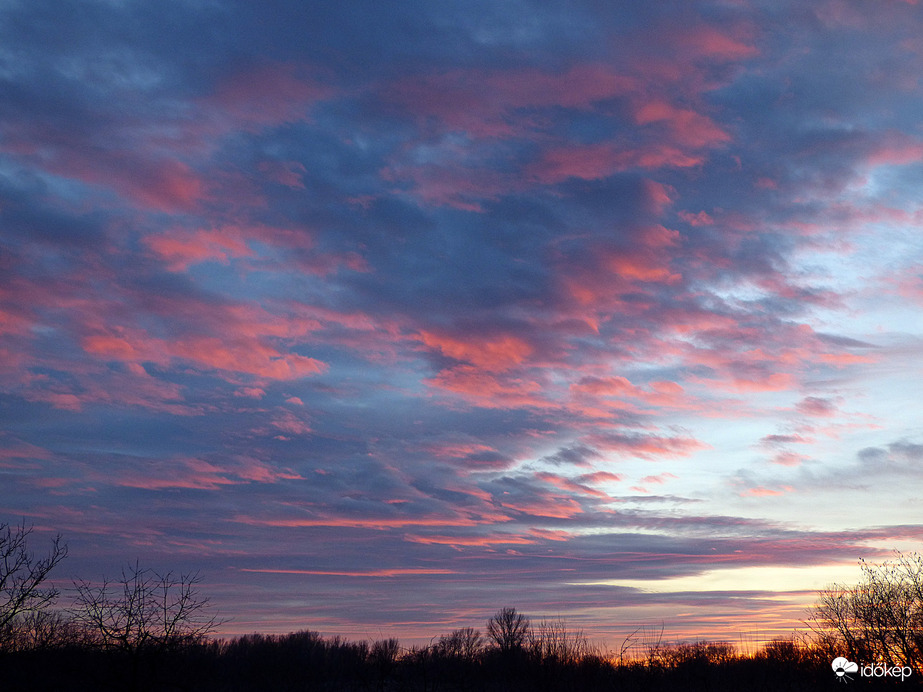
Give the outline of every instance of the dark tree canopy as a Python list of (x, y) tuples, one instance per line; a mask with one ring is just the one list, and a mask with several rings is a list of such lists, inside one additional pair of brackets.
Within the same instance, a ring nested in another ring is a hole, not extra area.
[(487, 633), (489, 638), (501, 651), (506, 652), (522, 649), (526, 641), (530, 625), (529, 619), (514, 608), (504, 607), (487, 621)]
[(450, 633), (440, 637), (435, 646), (436, 652), (444, 656), (472, 660), (481, 653), (484, 643), (481, 633), (476, 629), (469, 627), (454, 630)]

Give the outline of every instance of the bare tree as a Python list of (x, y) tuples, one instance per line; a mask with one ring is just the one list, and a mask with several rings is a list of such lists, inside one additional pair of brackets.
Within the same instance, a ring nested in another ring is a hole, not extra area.
[(535, 627), (528, 632), (529, 649), (533, 656), (543, 662), (553, 662), (563, 664), (572, 664), (592, 653), (592, 648), (582, 630), (569, 630), (563, 618), (544, 619)]
[(468, 660), (474, 660), (483, 649), (483, 638), (480, 632), (470, 627), (453, 630), (450, 634), (442, 635), (435, 645), (435, 651), (443, 656)]
[(523, 649), (530, 626), (530, 620), (524, 615), (517, 612), (515, 608), (504, 607), (487, 621), (487, 635), (502, 652), (508, 652)]
[(113, 581), (105, 580), (98, 586), (82, 581), (75, 584), (77, 595), (73, 614), (76, 621), (84, 627), (97, 645), (103, 648), (134, 652), (146, 649), (164, 649), (199, 642), (219, 624), (215, 616), (209, 612), (209, 599), (199, 596), (197, 588), (200, 578), (198, 573), (177, 575), (172, 572), (162, 574), (152, 570), (140, 568), (137, 563), (123, 570), (120, 580)]
[(40, 650), (66, 646), (78, 646), (86, 642), (81, 628), (62, 612), (49, 610), (31, 611), (20, 616), (8, 627), (4, 645), (11, 651)]
[(38, 558), (28, 550), (27, 540), (34, 529), (23, 522), (16, 527), (0, 522), (0, 644), (5, 633), (9, 632), (18, 619), (30, 613), (40, 612), (53, 603), (59, 593), (55, 587), (43, 587), (49, 574), (67, 555), (67, 547), (58, 535), (53, 539), (51, 551), (46, 557)]
[(854, 586), (835, 584), (820, 592), (818, 600), (813, 607), (809, 623), (820, 641), (830, 647), (842, 646), (846, 649), (842, 654), (868, 661), (879, 661), (892, 665), (910, 666), (923, 673), (923, 556), (915, 553), (910, 555), (898, 554), (895, 560), (887, 561), (876, 567), (860, 561), (862, 576), (860, 583)]

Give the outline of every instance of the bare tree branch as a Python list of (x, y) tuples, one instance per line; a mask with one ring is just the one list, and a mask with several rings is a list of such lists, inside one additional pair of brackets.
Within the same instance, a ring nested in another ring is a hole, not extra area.
[(831, 645), (846, 648), (841, 652), (859, 660), (880, 661), (890, 666), (910, 666), (923, 673), (923, 556), (915, 553), (908, 555), (898, 553), (895, 560), (887, 561), (876, 567), (860, 561), (862, 576), (860, 583), (854, 586), (835, 584), (821, 591), (808, 622), (817, 637)]
[(517, 612), (515, 608), (504, 607), (488, 620), (487, 627), (487, 635), (501, 651), (506, 652), (523, 649), (530, 625), (529, 619), (524, 615)]
[(134, 652), (147, 648), (170, 648), (199, 641), (212, 632), (219, 623), (214, 615), (209, 612), (209, 599), (199, 595), (197, 588), (200, 578), (198, 573), (175, 575), (172, 571), (163, 574), (142, 567), (137, 563), (123, 570), (120, 580), (115, 581), (103, 580), (98, 586), (84, 581), (75, 583), (77, 594), (73, 613), (75, 620), (86, 628), (99, 647)]
[(37, 613), (48, 607), (60, 593), (53, 587), (42, 588), (44, 583), (55, 566), (67, 556), (67, 546), (63, 543), (60, 534), (53, 539), (51, 552), (45, 558), (38, 558), (28, 550), (28, 538), (34, 527), (28, 526), (23, 522), (14, 527), (5, 523), (0, 523), (0, 633), (8, 629), (18, 617), (31, 613)]

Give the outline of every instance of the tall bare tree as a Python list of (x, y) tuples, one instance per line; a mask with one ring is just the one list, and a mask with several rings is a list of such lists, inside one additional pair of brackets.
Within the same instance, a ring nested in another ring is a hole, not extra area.
[(45, 586), (49, 573), (67, 556), (67, 547), (58, 535), (53, 540), (51, 550), (45, 557), (36, 557), (28, 548), (28, 539), (34, 528), (23, 523), (16, 526), (0, 522), (0, 645), (4, 636), (19, 618), (31, 613), (38, 613), (51, 605), (60, 592), (54, 586)]
[(101, 648), (121, 650), (132, 653), (148, 649), (165, 649), (200, 641), (218, 625), (217, 617), (209, 612), (209, 599), (199, 595), (197, 588), (200, 578), (198, 573), (177, 575), (172, 572), (162, 574), (149, 569), (141, 568), (137, 563), (123, 570), (121, 578), (115, 581), (105, 580), (96, 586), (84, 581), (75, 583), (77, 594), (73, 616)]
[(923, 555), (914, 554), (897, 554), (897, 558), (874, 567), (860, 560), (862, 576), (859, 584), (853, 586), (836, 584), (821, 591), (812, 611), (809, 623), (817, 634), (832, 650), (841, 647), (839, 653), (867, 662), (880, 661), (892, 665), (910, 666), (923, 674)]
[(487, 621), (487, 634), (501, 652), (508, 652), (523, 649), (530, 627), (529, 618), (510, 607), (504, 607)]

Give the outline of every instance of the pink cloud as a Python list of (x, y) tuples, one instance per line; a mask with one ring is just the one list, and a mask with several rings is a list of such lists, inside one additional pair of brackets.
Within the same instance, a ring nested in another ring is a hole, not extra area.
[(571, 391), (577, 393), (582, 393), (584, 392), (598, 396), (630, 396), (639, 397), (643, 396), (645, 392), (631, 383), (628, 379), (620, 376), (603, 378), (585, 377), (576, 383), (571, 385)]
[[(247, 259), (251, 260), (268, 259), (299, 270), (319, 275), (325, 275), (343, 268), (363, 272), (368, 270), (365, 260), (355, 252), (339, 253), (321, 252), (316, 250), (313, 234), (308, 230), (300, 228), (280, 228), (259, 224), (245, 225), (224, 224), (208, 228), (188, 229), (176, 228), (143, 237), (142, 242), (167, 264), (170, 271), (181, 272), (186, 270), (192, 265), (207, 261), (216, 261), (226, 265), (232, 260)], [(262, 252), (257, 256), (256, 247), (262, 247)]]
[(424, 446), (424, 450), (437, 458), (444, 458), (457, 459), (484, 452), (493, 452), (497, 451), (493, 447), (479, 443), (469, 442), (444, 442)]
[(408, 527), (468, 527), (510, 520), (508, 516), (501, 514), (479, 514), (481, 515), (412, 517), (408, 516), (388, 517), (338, 517), (334, 516), (302, 518), (273, 518), (265, 519), (240, 515), (234, 518), (234, 522), (256, 526), (265, 526), (283, 528), (325, 527), (356, 528), (374, 530), (383, 530)]
[(78, 397), (77, 395), (69, 393), (35, 391), (27, 394), (26, 398), (33, 401), (44, 401), (51, 404), (54, 408), (71, 411), (81, 411), (84, 403), (85, 397)]
[(819, 361), (832, 365), (845, 366), (859, 364), (875, 363), (878, 359), (877, 357), (847, 353), (822, 353), (817, 356)]
[(263, 569), (243, 568), (239, 571), (247, 572), (275, 574), (334, 576), (377, 578), (389, 578), (407, 576), (456, 574), (457, 571), (439, 568), (388, 568), (371, 570), (339, 571), (280, 569)]
[(457, 546), (471, 546), (514, 545), (521, 545), (534, 544), (538, 540), (519, 534), (495, 534), (468, 536), (422, 535), (404, 535), (404, 540), (415, 543)]
[(289, 411), (282, 411), (276, 414), (270, 424), (276, 430), (287, 435), (307, 435), (311, 433), (312, 429), (310, 425), (293, 414)]
[(234, 393), (236, 396), (260, 399), (264, 397), (266, 393), (264, 389), (256, 387), (245, 387), (238, 390)]
[(484, 408), (511, 408), (523, 406), (545, 408), (553, 405), (541, 395), (542, 387), (538, 382), (524, 378), (507, 376), (485, 372), (476, 367), (464, 365), (441, 371), (438, 375), (424, 381), (429, 385), (459, 395), (471, 403)]
[(305, 480), (302, 476), (288, 468), (277, 468), (265, 462), (249, 457), (237, 456), (228, 464), (222, 466), (228, 472), (245, 481), (264, 483), (273, 483), (280, 480)]
[(702, 156), (690, 153), (668, 143), (655, 143), (639, 146), (622, 146), (607, 142), (593, 145), (567, 145), (548, 149), (542, 153), (538, 160), (528, 166), (525, 173), (528, 177), (542, 184), (553, 184), (572, 178), (591, 180), (604, 178), (616, 173), (634, 169), (649, 170), (665, 168), (687, 168), (701, 165), (705, 161)]
[(209, 230), (203, 229), (191, 232), (176, 231), (145, 237), (142, 241), (166, 262), (170, 270), (177, 272), (185, 271), (190, 265), (212, 260), (227, 264), (232, 258), (251, 257), (255, 254), (248, 245), (246, 239), (239, 228), (228, 228)]
[(893, 135), (889, 139), (873, 149), (866, 157), (866, 163), (871, 166), (900, 165), (908, 165), (923, 162), (923, 143), (915, 139), (901, 135)]
[(796, 405), (796, 410), (800, 413), (812, 416), (826, 417), (834, 415), (837, 411), (837, 407), (835, 403), (828, 399), (820, 397), (806, 397)]
[(167, 340), (150, 337), (140, 331), (121, 329), (115, 335), (105, 334), (88, 335), (82, 339), (82, 346), (87, 353), (107, 359), (139, 362), (144, 361), (165, 364), (176, 358), (205, 368), (242, 373), (275, 380), (289, 380), (318, 374), (326, 371), (327, 365), (313, 358), (291, 353), (283, 352), (261, 340), (239, 338), (229, 341), (223, 338), (207, 336), (192, 336)]
[[(147, 210), (171, 213), (193, 210), (208, 194), (207, 179), (190, 165), (189, 149), (173, 141), (162, 141), (141, 128), (139, 132), (125, 125), (113, 132), (108, 132), (105, 141), (87, 142), (70, 130), (54, 127), (40, 121), (21, 124), (4, 132), (8, 140), (4, 148), (40, 170), (78, 181), (92, 188), (104, 188), (114, 192), (127, 202)], [(185, 131), (185, 123), (174, 122), (177, 131)]]
[[(583, 262), (567, 262), (561, 264), (557, 279), (563, 304), (571, 303), (568, 308), (572, 321), (580, 317), (582, 323), (598, 329), (602, 321), (610, 321), (613, 315), (620, 314), (626, 320), (644, 316), (649, 309), (660, 309), (652, 295), (648, 300), (647, 291), (654, 290), (660, 285), (672, 286), (683, 280), (680, 274), (672, 270), (670, 253), (657, 251), (653, 249), (636, 248), (621, 256), (618, 250), (596, 249), (593, 257)], [(642, 344), (655, 336), (638, 327), (634, 331), (632, 342), (639, 351)]]
[(53, 454), (49, 450), (21, 440), (13, 438), (7, 433), (0, 431), (0, 468), (31, 468), (36, 467), (34, 462), (42, 460), (49, 460), (53, 458)]
[(640, 482), (645, 483), (663, 484), (669, 480), (677, 479), (677, 476), (669, 472), (665, 472), (660, 474), (647, 476), (641, 479)]
[(562, 73), (543, 72), (535, 69), (491, 72), (457, 70), (437, 75), (407, 78), (388, 86), (386, 98), (424, 120), (437, 119), (445, 130), (462, 131), (473, 137), (490, 137), (511, 136), (519, 129), (532, 127), (527, 115), (514, 116), (519, 109), (554, 106), (588, 110), (593, 104), (628, 92), (636, 88), (635, 80), (612, 71), (609, 66), (598, 64), (582, 64)]
[(298, 480), (302, 477), (288, 469), (276, 469), (254, 458), (239, 457), (224, 459), (220, 465), (196, 458), (181, 457), (145, 463), (144, 468), (127, 468), (115, 472), (113, 478), (100, 480), (112, 480), (116, 485), (154, 490), (181, 488), (205, 490), (216, 490), (224, 486), (253, 482), (260, 483), (272, 483), (282, 480)]
[(55, 173), (75, 179), (92, 186), (103, 186), (115, 191), (126, 200), (148, 210), (172, 213), (191, 210), (207, 196), (207, 184), (203, 176), (179, 158), (142, 150), (138, 151), (115, 151), (95, 150), (87, 151), (77, 146), (59, 152), (47, 164), (48, 169)]
[(214, 113), (216, 118), (228, 120), (227, 130), (236, 130), (240, 128), (256, 129), (308, 119), (311, 107), (317, 102), (329, 97), (334, 93), (333, 89), (319, 82), (309, 68), (301, 65), (281, 63), (271, 63), (249, 69), (232, 75), (219, 84), (212, 95), (204, 101), (203, 106)]
[(576, 399), (579, 406), (585, 409), (591, 409), (595, 406), (600, 407), (613, 407), (623, 410), (638, 410), (630, 402), (663, 408), (687, 408), (694, 405), (692, 400), (687, 396), (683, 387), (674, 382), (651, 382), (646, 389), (633, 384), (626, 378), (617, 376), (608, 378), (584, 377), (570, 385), (570, 392)]
[(646, 396), (647, 400), (652, 403), (662, 406), (678, 406), (688, 404), (688, 399), (682, 386), (675, 382), (671, 381), (656, 381), (648, 384), (653, 393)]
[(923, 274), (920, 274), (915, 268), (894, 276), (889, 276), (885, 282), (888, 291), (895, 291), (900, 295), (907, 299), (923, 305)]
[[(760, 51), (752, 44), (751, 37), (756, 31), (745, 23), (719, 28), (698, 22), (688, 23), (678, 23), (673, 20), (668, 20), (639, 35), (631, 46), (632, 53), (630, 59), (633, 73), (644, 76), (649, 87), (664, 89), (668, 87), (678, 88), (690, 96), (695, 96), (717, 87), (716, 76), (710, 68), (714, 65), (740, 61), (758, 55)], [(650, 45), (658, 45), (658, 51), (650, 51)]]
[[(23, 335), (28, 334), (29, 328), (33, 323), (32, 319), (26, 315), (25, 311), (20, 306), (12, 305), (0, 306), (0, 335), (8, 336), (13, 335)], [(0, 287), (0, 298), (4, 303), (8, 302), (13, 303), (15, 299), (15, 293)]]
[(117, 178), (112, 181), (115, 187), (151, 209), (166, 211), (190, 209), (199, 201), (205, 197), (206, 182), (186, 164), (174, 159), (151, 164), (138, 176), (136, 171), (126, 178)]
[[(41, 169), (98, 188), (114, 191), (123, 201), (147, 211), (178, 213), (199, 209), (202, 202), (211, 198), (220, 184), (234, 176), (227, 172), (206, 171), (192, 161), (204, 161), (226, 135), (244, 130), (253, 131), (289, 122), (308, 119), (314, 104), (332, 95), (334, 90), (320, 82), (308, 67), (273, 63), (230, 75), (218, 84), (210, 97), (170, 104), (170, 111), (151, 115), (158, 121), (125, 121), (99, 141), (76, 140), (73, 132), (43, 123), (20, 124), (5, 131), (8, 141), (4, 148)], [(270, 162), (264, 173), (277, 182), (297, 187), (298, 162), (280, 162), (274, 166)]]
[(548, 493), (542, 495), (535, 499), (525, 500), (508, 500), (500, 502), (501, 507), (533, 517), (564, 519), (575, 517), (583, 513), (580, 504), (572, 498), (562, 497)]
[(395, 161), (380, 171), (383, 180), (401, 184), (394, 192), (400, 193), (404, 187), (410, 186), (414, 198), (428, 205), (452, 207), (460, 210), (480, 213), (484, 211), (484, 201), (497, 199), (503, 194), (523, 189), (525, 185), (521, 178), (497, 171), (485, 163), (458, 160), (455, 155), (447, 154), (444, 162), (419, 164)]
[(681, 280), (681, 275), (673, 271), (669, 266), (670, 258), (662, 255), (658, 256), (652, 252), (623, 252), (615, 251), (602, 258), (605, 267), (613, 274), (624, 281), (650, 283), (675, 284)]
[(263, 161), (258, 164), (257, 169), (265, 175), (268, 179), (291, 188), (300, 189), (306, 189), (301, 176), (307, 171), (305, 167), (302, 163), (295, 161)]
[(522, 363), (532, 354), (533, 348), (521, 338), (511, 335), (505, 335), (492, 337), (471, 335), (461, 338), (422, 330), (420, 340), (428, 347), (439, 351), (445, 356), (468, 363), (488, 372), (502, 372)]
[(776, 454), (771, 460), (772, 463), (779, 465), (792, 467), (799, 466), (809, 458), (803, 455), (788, 451), (783, 451)]
[(743, 40), (721, 31), (711, 26), (702, 25), (683, 30), (677, 35), (677, 40), (682, 49), (696, 55), (732, 61), (741, 60), (754, 57), (759, 54), (759, 50), (754, 46), (747, 43)]
[[(457, 70), (442, 74), (408, 78), (390, 86), (386, 98), (398, 107), (416, 114), (421, 126), (420, 142), (426, 153), (425, 164), (412, 155), (417, 147), (409, 147), (381, 172), (384, 179), (409, 184), (413, 195), (427, 203), (478, 212), (483, 211), (482, 202), (519, 189), (528, 181), (552, 185), (571, 178), (595, 180), (628, 170), (697, 167), (705, 162), (704, 150), (729, 142), (731, 136), (693, 104), (675, 105), (666, 95), (651, 96), (649, 73), (642, 80), (615, 73), (607, 66), (583, 64), (563, 73), (521, 70), (487, 72)], [(549, 131), (533, 110), (550, 107), (593, 110), (616, 98), (628, 103), (643, 141), (628, 138), (591, 143), (571, 141), (558, 133)], [(498, 138), (531, 140), (539, 146), (536, 157), (518, 173), (499, 173), (495, 164), (496, 150), (482, 151), (481, 143)], [(715, 54), (735, 48), (743, 51), (742, 44), (727, 38), (722, 44), (716, 31), (697, 42)], [(471, 141), (464, 147), (450, 144), (449, 133), (464, 133)], [(661, 195), (661, 208), (670, 202), (669, 195)]]
[[(117, 368), (111, 368), (99, 363), (85, 363), (77, 364), (70, 362), (65, 366), (69, 368), (70, 379), (65, 383), (42, 377), (25, 377), (22, 383), (24, 387), (23, 395), (27, 400), (45, 402), (62, 410), (81, 411), (85, 405), (93, 403), (129, 407), (137, 407), (181, 416), (198, 415), (202, 411), (184, 403), (183, 388), (177, 384), (161, 380), (149, 375), (139, 363), (124, 362)], [(55, 361), (57, 367), (62, 366)]]
[(682, 211), (678, 213), (679, 217), (694, 227), (709, 226), (714, 224), (714, 219), (708, 214), (704, 210), (694, 214), (687, 211)]
[(573, 492), (582, 495), (588, 495), (599, 498), (608, 499), (609, 497), (606, 493), (591, 487), (556, 474), (545, 472), (535, 473), (535, 478), (567, 492)]
[(664, 314), (665, 320), (671, 329), (680, 334), (689, 334), (699, 332), (705, 333), (709, 332), (729, 330), (737, 327), (737, 322), (733, 317), (703, 310), (695, 309), (667, 309)]
[(587, 443), (602, 450), (613, 451), (629, 454), (640, 458), (688, 456), (702, 450), (711, 448), (706, 444), (693, 438), (680, 436), (670, 437), (648, 434), (594, 433), (584, 438)]
[[(647, 294), (656, 292), (658, 286), (675, 286), (682, 281), (683, 275), (672, 266), (681, 238), (677, 231), (658, 225), (649, 225), (632, 229), (632, 243), (621, 246), (590, 246), (582, 256), (556, 258), (557, 278), (563, 305), (570, 301), (566, 313), (573, 322), (579, 317), (582, 323), (598, 331), (601, 319), (610, 320), (613, 314), (620, 314), (625, 318), (637, 317), (642, 318), (651, 310), (657, 310), (656, 320), (665, 326), (671, 322), (672, 312), (686, 313), (662, 306), (656, 296)], [(633, 334), (632, 343), (643, 342), (640, 328)]]
[(784, 435), (774, 434), (772, 435), (767, 435), (761, 439), (761, 445), (772, 448), (777, 447), (782, 445), (798, 443), (799, 444), (808, 444), (814, 441), (799, 434), (792, 434)]
[(598, 471), (578, 476), (577, 480), (582, 483), (619, 482), (623, 480), (623, 476), (612, 472)]
[[(80, 307), (74, 311), (75, 319), (85, 321), (74, 326), (83, 333), (80, 342), (86, 354), (103, 361), (124, 363), (125, 371), (145, 378), (144, 362), (165, 366), (177, 363), (227, 373), (237, 373), (273, 380), (291, 380), (326, 372), (326, 364), (316, 359), (293, 352), (292, 345), (306, 342), (323, 325), (319, 320), (304, 314), (276, 314), (256, 305), (207, 303), (190, 298), (179, 301), (153, 295), (145, 297), (146, 309), (158, 318), (169, 319), (174, 332), (171, 339), (154, 336), (142, 329), (124, 324), (125, 315), (121, 305), (104, 303)], [(342, 316), (341, 321), (352, 322), (352, 316)], [(336, 319), (333, 313), (325, 314), (326, 319)]]
[(656, 124), (665, 126), (672, 136), (672, 141), (680, 145), (697, 149), (711, 147), (728, 142), (732, 138), (710, 118), (690, 109), (677, 107), (663, 100), (651, 100), (639, 105), (634, 112), (635, 122), (641, 126)]
[(650, 180), (643, 181), (643, 187), (647, 201), (647, 206), (650, 212), (656, 216), (660, 216), (663, 212), (673, 204), (675, 191), (672, 187)]
[(770, 373), (760, 375), (755, 377), (733, 376), (728, 384), (732, 388), (737, 391), (744, 392), (759, 392), (782, 391), (796, 388), (797, 382), (795, 375), (787, 373)]
[(794, 489), (790, 486), (783, 486), (779, 489), (772, 489), (761, 486), (758, 486), (739, 493), (745, 497), (764, 497), (779, 496), (791, 491)]
[(173, 342), (167, 346), (167, 352), (171, 352), (177, 357), (194, 362), (209, 368), (246, 373), (270, 379), (289, 380), (318, 374), (327, 371), (327, 364), (312, 358), (292, 353), (282, 352), (266, 343), (243, 342), (235, 344), (228, 344), (220, 338), (201, 337), (179, 342)]
[(548, 529), (530, 528), (529, 533), (536, 536), (541, 539), (557, 541), (567, 541), (574, 537), (574, 534), (563, 530), (554, 530)]

